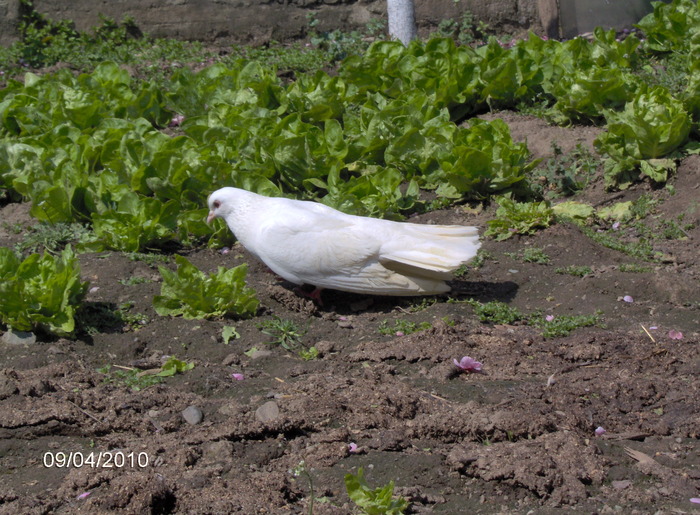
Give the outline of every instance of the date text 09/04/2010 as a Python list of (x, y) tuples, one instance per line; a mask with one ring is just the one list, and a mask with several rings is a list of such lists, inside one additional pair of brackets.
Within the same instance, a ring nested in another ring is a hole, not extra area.
[(133, 453), (135, 452), (112, 451), (90, 452), (86, 454), (80, 451), (60, 452), (46, 452), (43, 456), (43, 466), (46, 468), (66, 468), (70, 467), (77, 468), (85, 467), (94, 468), (146, 468), (149, 464), (149, 455), (145, 452)]

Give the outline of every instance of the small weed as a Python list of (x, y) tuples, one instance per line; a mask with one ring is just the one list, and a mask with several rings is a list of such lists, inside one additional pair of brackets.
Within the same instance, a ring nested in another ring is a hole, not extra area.
[(581, 231), (587, 236), (597, 243), (605, 247), (615, 250), (633, 257), (647, 261), (654, 261), (657, 257), (650, 243), (644, 240), (636, 242), (624, 242), (618, 237), (607, 232), (598, 232), (594, 229), (586, 226), (580, 226)]
[(592, 274), (593, 270), (590, 266), (584, 266), (570, 265), (566, 267), (559, 267), (555, 269), (555, 273), (559, 274), (576, 276), (577, 277), (583, 277)]
[(475, 22), (474, 16), (470, 11), (465, 11), (462, 15), (461, 20), (449, 19), (442, 20), (433, 36), (451, 38), (463, 45), (469, 45), (481, 40), (486, 40), (490, 31), (489, 25), (482, 21)]
[(44, 223), (40, 223), (31, 228), (30, 232), (26, 234), (22, 241), (16, 244), (16, 250), (23, 253), (31, 253), (40, 252), (44, 250), (51, 253), (57, 253), (61, 251), (69, 244), (78, 245), (82, 242), (86, 241), (90, 234), (89, 229), (78, 223), (58, 223), (54, 224)]
[(274, 316), (272, 320), (266, 320), (258, 324), (258, 328), (265, 334), (272, 337), (274, 339), (268, 343), (274, 345), (279, 345), (287, 350), (293, 350), (293, 348), (301, 344), (301, 339), (307, 331), (299, 329), (296, 323), (290, 320)]
[(117, 368), (113, 369), (112, 365), (107, 365), (96, 370), (105, 375), (103, 382), (108, 383), (114, 383), (121, 384), (135, 391), (139, 391), (164, 381), (163, 377), (157, 375), (145, 374), (140, 369), (121, 369)]
[(454, 327), (456, 324), (456, 320), (453, 319), (448, 316), (443, 316), (445, 317), (441, 317), (441, 319), (446, 325), (450, 327)]
[(467, 274), (470, 267), (476, 269), (481, 268), (487, 260), (495, 260), (494, 256), (490, 253), (480, 248), (477, 252), (476, 257), (469, 263), (469, 267), (467, 265), (463, 265), (454, 272), (455, 277), (461, 277)]
[(523, 314), (515, 308), (511, 307), (504, 303), (499, 301), (491, 301), (486, 303), (482, 303), (473, 299), (468, 299), (467, 303), (472, 306), (476, 314), (482, 322), (488, 323), (509, 325), (515, 322), (523, 319)]
[(306, 347), (301, 340), (308, 330), (308, 328), (302, 330), (292, 320), (284, 319), (275, 316), (273, 319), (264, 321), (258, 324), (258, 328), (265, 334), (272, 337), (274, 339), (268, 343), (272, 345), (278, 345), (288, 351), (295, 353), (305, 360), (315, 359), (318, 355), (318, 350), (314, 347)]
[(149, 320), (147, 316), (141, 313), (129, 313), (129, 310), (133, 307), (133, 303), (129, 302), (122, 303), (118, 306), (112, 303), (94, 302), (90, 302), (82, 305), (76, 314), (76, 323), (79, 328), (88, 335), (93, 336), (99, 333), (110, 332), (117, 332), (136, 331), (148, 323)]
[(314, 490), (313, 479), (311, 475), (310, 470), (308, 469), (304, 460), (303, 460), (295, 467), (290, 471), (294, 478), (303, 476), (307, 479), (309, 486), (309, 501), (308, 514), (311, 515), (313, 514), (314, 495)]
[(602, 311), (597, 311), (592, 315), (562, 315), (556, 316), (549, 321), (539, 313), (534, 313), (529, 317), (528, 324), (538, 328), (542, 330), (542, 336), (546, 338), (550, 338), (566, 336), (576, 329), (582, 327), (589, 327), (594, 326), (603, 327), (601, 315)]
[(153, 280), (142, 276), (132, 276), (127, 279), (121, 279), (117, 281), (123, 285), (130, 286), (149, 283), (153, 282)]
[(661, 236), (665, 239), (671, 240), (678, 239), (684, 239), (690, 237), (687, 231), (694, 229), (696, 225), (691, 223), (682, 225), (674, 220), (665, 220), (661, 222), (660, 227)]
[(357, 474), (347, 474), (344, 479), (348, 495), (353, 502), (366, 514), (373, 514), (396, 515), (403, 514), (410, 504), (404, 498), (396, 498), (393, 496), (394, 486), (394, 482), (390, 481), (387, 485), (373, 489), (369, 487), (365, 480), (363, 468), (359, 468)]
[(488, 323), (509, 325), (519, 321), (542, 330), (542, 335), (548, 338), (552, 337), (565, 336), (578, 327), (597, 326), (602, 326), (601, 316), (603, 312), (598, 311), (592, 315), (570, 315), (557, 316), (548, 321), (539, 310), (529, 314), (523, 314), (519, 310), (499, 301), (484, 303), (471, 299), (466, 302), (472, 306), (481, 322)]
[(397, 335), (408, 335), (417, 332), (429, 329), (433, 326), (428, 322), (417, 323), (408, 321), (404, 319), (399, 319), (394, 322), (393, 327), (389, 325), (389, 321), (387, 320), (382, 321), (379, 326), (379, 334), (386, 335), (392, 336)]
[(436, 303), (438, 301), (433, 297), (422, 297), (420, 300), (410, 306), (408, 310), (409, 312), (414, 313), (422, 311), (428, 308)]
[(166, 377), (170, 377), (178, 373), (183, 373), (195, 367), (194, 363), (179, 360), (172, 355), (162, 366), (159, 372), (151, 371), (152, 370), (145, 371), (132, 368), (124, 368), (120, 367), (113, 370), (112, 365), (107, 365), (96, 370), (105, 375), (104, 383), (118, 383), (128, 387), (135, 391), (139, 391), (158, 383), (162, 382)]
[(161, 254), (149, 253), (133, 252), (125, 253), (129, 260), (133, 261), (137, 261), (144, 262), (148, 266), (155, 269), (159, 265), (167, 264), (170, 260), (169, 256)]
[(658, 200), (647, 194), (643, 194), (631, 204), (630, 213), (635, 219), (643, 219), (652, 214), (657, 213)]
[(17, 223), (11, 224), (7, 222), (3, 222), (2, 225), (3, 229), (9, 233), (16, 235), (18, 235), (22, 233), (25, 229), (23, 225), (19, 223)]
[(650, 267), (646, 267), (641, 265), (633, 264), (622, 264), (618, 267), (621, 272), (632, 273), (646, 273), (652, 270)]
[(674, 94), (679, 94), (686, 88), (689, 79), (688, 66), (688, 55), (681, 52), (671, 52), (658, 56), (654, 56), (644, 62), (638, 71), (641, 81), (651, 86), (656, 85), (662, 85)]
[(595, 175), (599, 162), (586, 147), (580, 144), (568, 155), (564, 155), (557, 143), (553, 141), (552, 146), (553, 156), (546, 161), (543, 166), (532, 173), (538, 174), (536, 188), (540, 187), (542, 196), (548, 198), (554, 198), (573, 195), (586, 187)]
[(529, 248), (524, 250), (522, 254), (522, 258), (524, 262), (540, 264), (549, 264), (550, 260), (549, 256), (545, 253), (543, 249), (539, 248)]
[(542, 248), (532, 247), (534, 248), (528, 248), (524, 250), (520, 253), (505, 253), (505, 255), (515, 260), (522, 260), (523, 262), (541, 264), (547, 264), (551, 261), (549, 257)]

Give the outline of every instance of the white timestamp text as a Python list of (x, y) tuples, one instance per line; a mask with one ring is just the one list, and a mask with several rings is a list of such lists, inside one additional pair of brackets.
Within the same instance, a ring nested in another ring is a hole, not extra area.
[(56, 452), (48, 451), (43, 454), (43, 466), (46, 468), (80, 468), (84, 467), (93, 468), (146, 468), (149, 464), (149, 455), (145, 452), (104, 451), (84, 453), (81, 451), (74, 451), (66, 452), (60, 451)]

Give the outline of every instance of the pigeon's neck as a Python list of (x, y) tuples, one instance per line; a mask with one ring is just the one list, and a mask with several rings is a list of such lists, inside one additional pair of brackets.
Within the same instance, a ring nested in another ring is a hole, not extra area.
[(257, 195), (245, 194), (239, 196), (231, 206), (226, 218), (227, 224), (235, 235), (238, 240), (245, 246), (254, 231), (255, 221), (258, 217), (256, 212), (259, 208), (259, 202), (256, 202)]

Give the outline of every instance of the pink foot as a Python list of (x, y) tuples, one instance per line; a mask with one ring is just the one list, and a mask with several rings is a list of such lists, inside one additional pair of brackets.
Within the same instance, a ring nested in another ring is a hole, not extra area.
[(321, 296), (322, 288), (314, 288), (314, 290), (309, 292), (305, 290), (301, 287), (295, 287), (294, 292), (303, 297), (309, 298), (315, 302), (318, 306), (323, 307), (323, 302)]

